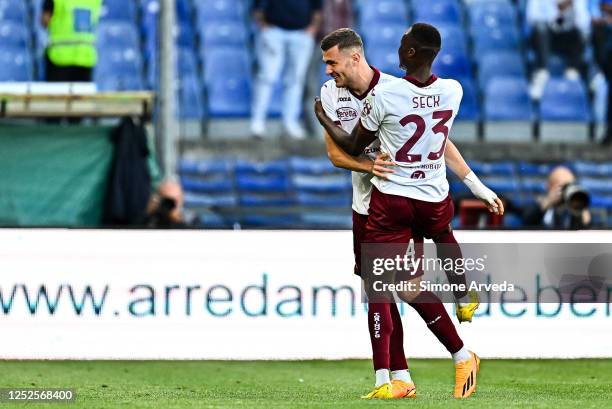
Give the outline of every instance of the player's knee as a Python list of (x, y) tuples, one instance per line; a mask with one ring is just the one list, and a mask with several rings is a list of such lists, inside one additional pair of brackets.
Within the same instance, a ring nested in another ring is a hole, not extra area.
[(419, 296), (421, 292), (420, 287), (421, 278), (419, 277), (409, 281), (407, 287), (406, 285), (406, 290), (397, 292), (398, 297), (403, 301), (407, 303), (411, 303)]

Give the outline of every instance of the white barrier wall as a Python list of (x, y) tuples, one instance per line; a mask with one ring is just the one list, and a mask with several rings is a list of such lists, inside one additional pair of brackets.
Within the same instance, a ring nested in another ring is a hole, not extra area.
[[(370, 350), (365, 309), (360, 300), (360, 281), (353, 273), (352, 238), (350, 232), (292, 231), (111, 231), (81, 230), (9, 230), (0, 230), (0, 322), (2, 329), (0, 359), (311, 359), (370, 358)], [(572, 309), (568, 305), (492, 304), (481, 306), (481, 315), (471, 323), (458, 326), (459, 333), (469, 347), (485, 357), (612, 357), (612, 318), (609, 304), (578, 305)], [(460, 232), (456, 234), (460, 242), (483, 243), (612, 243), (610, 232)], [(410, 307), (404, 305), (405, 347), (409, 357), (446, 357), (447, 353)]]

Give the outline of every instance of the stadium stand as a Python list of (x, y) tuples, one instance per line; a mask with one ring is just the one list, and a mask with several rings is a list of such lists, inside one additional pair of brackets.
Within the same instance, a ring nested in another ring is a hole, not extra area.
[[(398, 65), (397, 48), (402, 34), (411, 22), (428, 21), (440, 29), (444, 43), (433, 69), (438, 76), (455, 78), (462, 84), (464, 93), (461, 109), (451, 135), (456, 140), (507, 142), (561, 142), (585, 143), (593, 136), (591, 97), (587, 85), (598, 71), (590, 68), (588, 77), (573, 81), (562, 78), (562, 65), (553, 70), (540, 100), (533, 100), (529, 94), (528, 80), (532, 70), (533, 56), (529, 49), (523, 2), (506, 0), (355, 0), (356, 29), (362, 33), (369, 63), (390, 74), (403, 75)], [(209, 227), (296, 227), (350, 226), (346, 211), (350, 206), (350, 180), (347, 174), (332, 167), (325, 158), (307, 158), (296, 156), (286, 160), (257, 163), (229, 159), (201, 160), (183, 159), (179, 169), (186, 195), (186, 206), (200, 212), (200, 222)], [(178, 119), (185, 121), (213, 121), (250, 117), (252, 70), (256, 62), (253, 53), (254, 30), (249, 15), (249, 2), (244, 0), (177, 0), (177, 81)], [(99, 61), (94, 77), (100, 90), (120, 90), (157, 89), (159, 0), (105, 0), (98, 32)], [(41, 0), (0, 0), (0, 81), (29, 81), (43, 79), (43, 56), (46, 35), (39, 25)], [(476, 163), (472, 166), (492, 188), (520, 203), (543, 191), (549, 164), (528, 162)], [(610, 165), (576, 160), (572, 165), (582, 184), (593, 192), (593, 205), (608, 212), (612, 210), (612, 193), (606, 180), (612, 172)], [(451, 191), (459, 197), (467, 193), (463, 184), (451, 178)], [(280, 113), (281, 97), (277, 97), (271, 109), (272, 115)], [(584, 54), (588, 66), (595, 67), (591, 51)], [(520, 223), (510, 218), (509, 225), (516, 227)]]

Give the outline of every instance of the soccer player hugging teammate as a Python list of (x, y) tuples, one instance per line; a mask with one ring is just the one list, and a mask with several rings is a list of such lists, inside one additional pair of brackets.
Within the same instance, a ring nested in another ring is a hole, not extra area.
[[(325, 83), (321, 91), (321, 99), (315, 102), (315, 114), (324, 128), (328, 154), (334, 165), (353, 171), (353, 229), (356, 272), (360, 273), (360, 248), (362, 243), (409, 243), (411, 239), (421, 241), (423, 236), (443, 245), (438, 247), (438, 258), (460, 258), (461, 252), (450, 227), (454, 209), (448, 190), (445, 163), (465, 182), (475, 196), (484, 202), (491, 212), (503, 214), (503, 204), (492, 191), (485, 187), (469, 168), (455, 146), (447, 138), (461, 101), (462, 89), (456, 80), (438, 78), (431, 73), (431, 66), (441, 46), (440, 34), (435, 27), (417, 22), (403, 35), (399, 50), (400, 64), (407, 74), (402, 80), (382, 73), (367, 64), (360, 37), (351, 29), (341, 29), (331, 33), (322, 40), (321, 46), (328, 73), (334, 79)], [(368, 320), (376, 375), (375, 388), (363, 398), (415, 397), (416, 391), (407, 367), (403, 349), (403, 330), (397, 306), (393, 302), (379, 303), (371, 302), (368, 306)], [(465, 347), (439, 298), (430, 291), (417, 291), (396, 294), (416, 310), (433, 333), (452, 355), (455, 365), (455, 398), (469, 397), (475, 390), (479, 358)], [(459, 322), (470, 321), (479, 304), (475, 293), (455, 292)], [(465, 276), (446, 271), (450, 282), (465, 283)], [(411, 279), (417, 284), (420, 277)]]

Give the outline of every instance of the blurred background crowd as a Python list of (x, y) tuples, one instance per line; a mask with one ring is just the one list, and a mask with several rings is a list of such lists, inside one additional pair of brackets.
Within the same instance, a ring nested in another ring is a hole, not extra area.
[[(612, 80), (612, 0), (176, 0), (175, 44), (176, 48), (176, 116), (180, 124), (180, 159), (177, 164), (178, 181), (154, 186), (147, 222), (155, 226), (163, 209), (166, 225), (177, 227), (185, 216), (193, 225), (211, 228), (350, 228), (350, 177), (327, 162), (319, 127), (311, 112), (312, 100), (327, 79), (318, 44), (323, 35), (339, 27), (354, 27), (363, 37), (368, 63), (387, 73), (400, 76), (397, 53), (400, 38), (412, 22), (431, 22), (441, 31), (443, 42), (433, 70), (436, 75), (458, 79), (465, 91), (459, 115), (451, 134), (477, 174), (508, 203), (509, 214), (502, 219), (490, 218), (474, 208), (462, 183), (451, 178), (451, 191), (457, 203), (456, 227), (557, 228), (607, 227), (612, 224), (612, 164), (607, 146), (612, 143), (609, 84)], [(160, 0), (0, 0), (0, 83), (32, 81), (94, 81), (99, 91), (160, 90)]]

